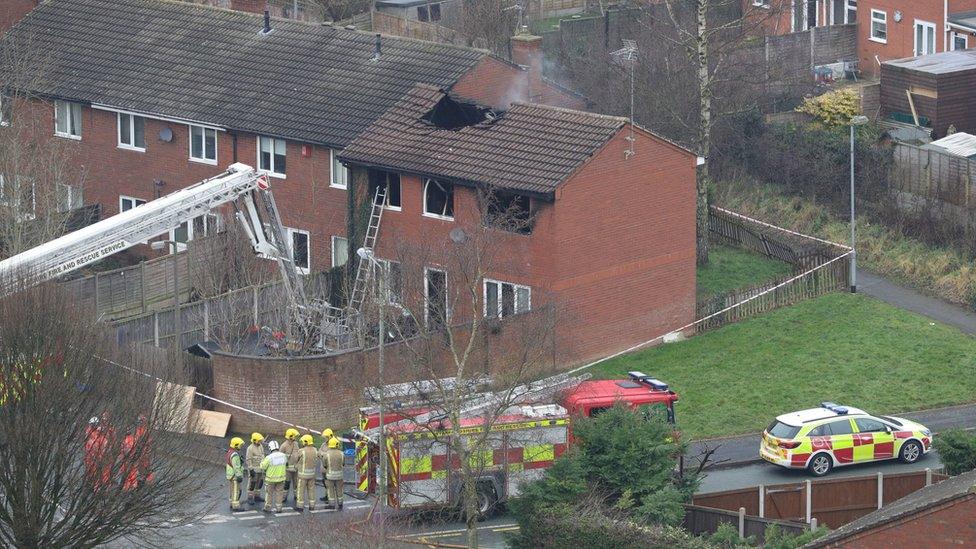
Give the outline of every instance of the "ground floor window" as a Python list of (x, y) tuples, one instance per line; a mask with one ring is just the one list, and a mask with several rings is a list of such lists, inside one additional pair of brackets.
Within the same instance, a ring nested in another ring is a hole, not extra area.
[(289, 228), (287, 230), (287, 236), (293, 261), (297, 269), (304, 274), (310, 273), (310, 232), (302, 230)]
[(349, 250), (347, 238), (339, 236), (332, 236), (331, 249), (331, 264), (333, 268), (345, 265), (348, 259)]
[(503, 318), (515, 314), (529, 311), (531, 307), (531, 291), (530, 287), (495, 280), (485, 279), (484, 284), (484, 316), (489, 317), (496, 317)]
[(428, 329), (434, 329), (446, 326), (449, 316), (446, 272), (442, 270), (431, 268), (425, 268), (425, 319)]
[(389, 303), (402, 303), (402, 294), (403, 282), (402, 267), (400, 262), (390, 260), (380, 259), (378, 260), (383, 267), (387, 276), (386, 283), (386, 301)]

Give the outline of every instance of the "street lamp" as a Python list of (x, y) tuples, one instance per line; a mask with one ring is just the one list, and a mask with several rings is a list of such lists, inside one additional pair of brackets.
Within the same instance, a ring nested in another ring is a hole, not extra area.
[(379, 274), (378, 278), (379, 286), (377, 301), (379, 312), (378, 374), (379, 396), (378, 416), (379, 426), (378, 444), (379, 448), (379, 481), (378, 491), (381, 540), (383, 539), (385, 525), (384, 508), (386, 504), (386, 458), (384, 408), (385, 402), (384, 375), (385, 320), (385, 312), (384, 308), (386, 296), (387, 278), (385, 267), (376, 257), (372, 249), (364, 247), (357, 250), (357, 254), (362, 260), (369, 261), (373, 268), (378, 268)]
[(160, 251), (170, 245), (173, 256), (172, 260), (173, 268), (174, 299), (175, 337), (175, 348), (178, 353), (181, 349), (181, 330), (182, 332), (179, 296), (178, 261), (176, 255), (178, 251), (178, 246), (180, 243), (174, 240), (164, 240), (160, 241), (155, 241), (150, 244), (153, 250)]
[(851, 118), (849, 123), (850, 127), (850, 234), (851, 232), (850, 241), (851, 252), (850, 267), (850, 289), (851, 293), (856, 293), (856, 261), (855, 238), (855, 228), (856, 224), (855, 219), (854, 170), (855, 132), (855, 127), (865, 125), (869, 121), (867, 117), (862, 115), (858, 115)]

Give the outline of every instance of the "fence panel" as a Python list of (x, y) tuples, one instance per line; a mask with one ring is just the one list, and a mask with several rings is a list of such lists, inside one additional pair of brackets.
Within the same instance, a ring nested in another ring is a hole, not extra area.
[[(727, 523), (738, 529), (739, 521), (738, 512), (686, 504), (683, 522), (683, 527), (694, 535), (709, 534), (714, 533), (722, 523)], [(755, 536), (759, 543), (763, 543), (765, 539), (765, 531), (770, 525), (777, 524), (780, 529), (793, 534), (799, 534), (805, 531), (807, 527), (803, 524), (785, 521), (766, 519), (751, 515), (747, 513), (744, 520), (744, 533), (746, 537)]]

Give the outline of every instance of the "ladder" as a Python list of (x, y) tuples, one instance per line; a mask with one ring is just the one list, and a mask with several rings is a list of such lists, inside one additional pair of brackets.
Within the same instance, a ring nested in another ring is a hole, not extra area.
[[(369, 250), (373, 250), (377, 239), (387, 195), (387, 185), (379, 185), (376, 189), (372, 204), (369, 220), (364, 240), (363, 247)], [(372, 262), (359, 259), (353, 289), (348, 308), (359, 313), (363, 303), (372, 270)]]

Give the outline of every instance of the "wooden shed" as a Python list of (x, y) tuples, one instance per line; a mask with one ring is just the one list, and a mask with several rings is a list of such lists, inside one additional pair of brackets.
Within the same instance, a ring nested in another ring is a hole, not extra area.
[(880, 95), (882, 116), (902, 122), (913, 123), (931, 128), (933, 137), (938, 138), (946, 135), (946, 131), (951, 124), (957, 130), (976, 134), (976, 50), (960, 50), (884, 62), (881, 68), (881, 86)]

